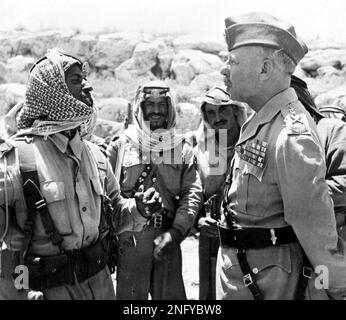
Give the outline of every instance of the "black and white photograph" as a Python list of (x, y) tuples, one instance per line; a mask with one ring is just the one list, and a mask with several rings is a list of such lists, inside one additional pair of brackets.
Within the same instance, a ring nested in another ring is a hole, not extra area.
[[(124, 318), (139, 316), (224, 316), (222, 300), (346, 300), (346, 4), (344, 0), (261, 0), (25, 0), (0, 0), (0, 300), (120, 300)], [(149, 304), (141, 307), (138, 301), (162, 301), (167, 304)]]

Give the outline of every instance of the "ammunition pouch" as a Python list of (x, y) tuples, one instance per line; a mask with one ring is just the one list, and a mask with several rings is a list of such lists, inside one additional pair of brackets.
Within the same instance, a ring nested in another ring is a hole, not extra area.
[(166, 231), (173, 227), (173, 219), (169, 217), (168, 216), (166, 210), (164, 210), (163, 213), (155, 213), (150, 219), (148, 223), (148, 225), (149, 225), (157, 229), (162, 229), (160, 230)]
[(104, 238), (102, 242), (103, 249), (107, 254), (107, 264), (109, 269), (112, 275), (116, 270), (117, 262), (118, 238), (116, 235), (109, 232)]
[(73, 250), (52, 256), (35, 256), (28, 254), (25, 257), (25, 263), (28, 268), (29, 274), (29, 287), (37, 291), (43, 291), (55, 287), (65, 285), (71, 285), (75, 284), (75, 281), (81, 282), (88, 279), (99, 272), (104, 269), (107, 264), (108, 260), (107, 254), (104, 250), (104, 239), (94, 244), (79, 250)]

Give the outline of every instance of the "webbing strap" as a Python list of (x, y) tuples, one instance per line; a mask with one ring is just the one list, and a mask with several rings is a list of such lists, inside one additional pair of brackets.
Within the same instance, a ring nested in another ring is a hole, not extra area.
[(305, 300), (305, 295), (309, 280), (312, 276), (313, 271), (311, 267), (311, 265), (304, 251), (303, 252), (303, 264), (301, 273), (298, 282), (297, 289), (295, 295), (295, 300)]
[(258, 287), (256, 283), (256, 280), (254, 275), (248, 263), (245, 250), (238, 249), (237, 255), (240, 267), (242, 271), (243, 275), (243, 280), (244, 284), (251, 292), (254, 298), (254, 300), (263, 300), (263, 296)]
[(24, 237), (20, 253), (20, 263), (24, 265), (24, 257), (29, 248), (33, 233), (33, 230), (36, 219), (37, 213), (40, 214), (43, 226), (46, 232), (53, 244), (59, 246), (60, 251), (63, 251), (61, 245), (63, 239), (60, 235), (53, 222), (49, 213), (45, 200), (40, 191), (39, 186), (39, 181), (36, 164), (35, 154), (32, 143), (32, 139), (25, 137), (16, 139), (21, 174), (23, 182), (23, 189), (24, 197), (27, 208), (27, 218), (24, 224)]
[(141, 174), (138, 178), (132, 191), (133, 195), (137, 192), (140, 186), (140, 185), (144, 184), (143, 185), (149, 180), (147, 179), (153, 178), (151, 179), (155, 178), (155, 172), (153, 172), (153, 166), (150, 164), (146, 164)]

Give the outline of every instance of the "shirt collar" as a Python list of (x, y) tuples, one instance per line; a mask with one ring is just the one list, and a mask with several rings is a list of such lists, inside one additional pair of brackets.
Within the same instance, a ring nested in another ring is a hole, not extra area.
[(81, 155), (83, 150), (83, 146), (84, 146), (80, 137), (78, 130), (77, 130), (75, 135), (72, 140), (70, 140), (64, 135), (60, 133), (49, 135), (48, 137), (53, 143), (62, 153), (66, 153), (66, 151), (69, 144), (70, 146), (73, 154), (79, 159), (81, 159)]
[(283, 91), (282, 91), (274, 96), (256, 113), (244, 124), (244, 130), (241, 131), (241, 135), (237, 144), (237, 145), (241, 144), (251, 138), (255, 135), (259, 126), (266, 123), (270, 122), (281, 109), (290, 103), (299, 100), (293, 88), (289, 88)]

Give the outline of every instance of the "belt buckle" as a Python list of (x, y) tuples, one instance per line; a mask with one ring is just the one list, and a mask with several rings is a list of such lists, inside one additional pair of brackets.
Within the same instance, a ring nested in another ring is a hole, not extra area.
[(303, 276), (310, 279), (311, 277), (312, 279), (312, 269), (309, 267), (305, 267), (304, 265), (303, 269), (303, 273), (302, 271)]
[(154, 217), (154, 228), (162, 228), (162, 224), (163, 218), (161, 214), (155, 214)]
[(245, 287), (247, 287), (253, 284), (253, 280), (251, 274), (249, 273), (243, 276), (243, 280)]
[(276, 244), (277, 238), (275, 233), (275, 229), (271, 228), (273, 229), (270, 229), (271, 238), (270, 239), (272, 242), (273, 246), (277, 245)]

